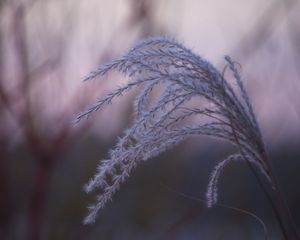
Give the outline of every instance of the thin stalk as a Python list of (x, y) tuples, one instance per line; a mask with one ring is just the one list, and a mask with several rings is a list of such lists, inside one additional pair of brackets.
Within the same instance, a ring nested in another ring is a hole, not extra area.
[(281, 216), (271, 195), (266, 187), (263, 183), (256, 170), (252, 164), (248, 159), (243, 156), (243, 157), (252, 173), (257, 181), (259, 185), (259, 186), (265, 195), (275, 215), (277, 221), (279, 225), (283, 235), (286, 240), (289, 240), (288, 235), (284, 226), (283, 219), (282, 221)]
[[(242, 149), (242, 147), (236, 133), (235, 129), (232, 124), (231, 118), (229, 118), (231, 124), (230, 125), (232, 129), (233, 135), (235, 139), (237, 145), (242, 156), (248, 165), (250, 169), (257, 181), (261, 189), (264, 193), (276, 217), (276, 219), (279, 225), (285, 240), (297, 240), (298, 238), (293, 237), (288, 229), (286, 224), (285, 223), (283, 213), (286, 211), (280, 211), (276, 204), (274, 199), (272, 197), (267, 188), (264, 184), (256, 171), (256, 170), (252, 164), (245, 155)], [(266, 156), (262, 159), (267, 163), (269, 168), (272, 182), (275, 186), (275, 191), (277, 186), (276, 182), (273, 182), (273, 177), (271, 165), (269, 161), (268, 162), (266, 153), (261, 155)]]
[(270, 170), (270, 177), (275, 187), (273, 190), (274, 195), (276, 202), (277, 210), (283, 222), (283, 226), (287, 235), (286, 239), (291, 240), (299, 240), (299, 236), (296, 229), (290, 210), (287, 203), (276, 176), (275, 176), (272, 165), (265, 151), (262, 155), (263, 160), (267, 163)]
[(265, 157), (263, 159), (267, 163), (270, 170), (270, 177), (273, 184), (276, 188), (272, 188), (273, 192), (273, 196), (269, 191), (259, 176), (255, 168), (252, 164), (241, 151), (242, 156), (245, 160), (248, 166), (258, 183), (261, 189), (264, 193), (274, 213), (285, 240), (299, 240), (299, 238), (288, 206), (277, 181), (274, 174), (269, 160), (267, 160), (267, 156), (264, 152)]

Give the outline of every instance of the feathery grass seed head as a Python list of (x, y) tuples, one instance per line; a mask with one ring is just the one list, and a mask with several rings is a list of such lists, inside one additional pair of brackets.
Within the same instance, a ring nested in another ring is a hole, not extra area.
[[(221, 73), (210, 63), (173, 39), (164, 37), (156, 37), (143, 40), (130, 49), (123, 57), (109, 64), (101, 66), (86, 77), (85, 81), (102, 76), (113, 70), (116, 70), (129, 77), (129, 81), (123, 86), (96, 101), (96, 103), (77, 116), (76, 122), (80, 121), (133, 88), (139, 88), (139, 92), (134, 101), (134, 120), (130, 128), (126, 130), (115, 146), (111, 151), (107, 160), (101, 160), (95, 176), (85, 187), (87, 193), (97, 189), (101, 189), (97, 199), (97, 203), (89, 208), (89, 213), (83, 223), (94, 222), (98, 212), (109, 201), (120, 186), (130, 175), (140, 161), (144, 161), (154, 157), (164, 151), (173, 147), (191, 135), (204, 135), (228, 141), (239, 148), (239, 154), (230, 156), (218, 164), (213, 171), (208, 186), (207, 195), (207, 203), (209, 207), (217, 202), (217, 185), (219, 176), (225, 165), (234, 160), (245, 160), (255, 164), (268, 179), (268, 166), (264, 161), (262, 155), (264, 147), (259, 128), (257, 123), (246, 91), (234, 62), (227, 55), (225, 59), (237, 84), (237, 89), (234, 89)], [(185, 120), (193, 116), (201, 116), (207, 121), (189, 125)], [(193, 99), (203, 100), (203, 104), (198, 107), (190, 107), (189, 103)], [(150, 93), (159, 86), (159, 95), (154, 101), (150, 101)]]

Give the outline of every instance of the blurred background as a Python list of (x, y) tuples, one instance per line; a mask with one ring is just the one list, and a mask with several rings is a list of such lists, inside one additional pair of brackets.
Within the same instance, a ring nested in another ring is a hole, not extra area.
[[(107, 156), (107, 152), (132, 119), (132, 100), (134, 93), (128, 94), (87, 120), (75, 126), (71, 122), (78, 113), (100, 96), (119, 85), (124, 79), (117, 77), (106, 78), (82, 84), (81, 78), (101, 64), (118, 57), (137, 40), (147, 36), (166, 35), (174, 37), (222, 70), (224, 66), (223, 55), (229, 55), (241, 64), (241, 73), (250, 96), (274, 166), (297, 226), (300, 231), (300, 174), (300, 7), (298, 0), (241, 1), (237, 0), (218, 1), (214, 0), (48, 0), (0, 0), (0, 239), (50, 239), (204, 239), (263, 239), (263, 230), (259, 222), (245, 214), (219, 207), (207, 210), (203, 201), (210, 172), (215, 164), (236, 150), (225, 143), (205, 138), (194, 138), (150, 161), (142, 163), (115, 196), (113, 202), (100, 212), (96, 224), (89, 226), (82, 225), (87, 206), (95, 201), (95, 195), (87, 196), (82, 189), (84, 184), (94, 174), (98, 161)], [(245, 163), (236, 163), (227, 167), (221, 176), (219, 198), (222, 203), (247, 210), (259, 216), (266, 224), (271, 239), (281, 239), (280, 231), (267, 201)]]

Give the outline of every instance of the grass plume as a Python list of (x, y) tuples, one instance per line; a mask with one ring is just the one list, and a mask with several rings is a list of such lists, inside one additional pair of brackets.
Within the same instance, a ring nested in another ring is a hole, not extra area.
[[(106, 65), (101, 66), (83, 80), (87, 81), (102, 76), (113, 70), (118, 71), (130, 79), (126, 84), (107, 95), (99, 99), (85, 111), (79, 114), (75, 121), (78, 122), (95, 112), (133, 88), (138, 88), (139, 92), (134, 101), (134, 120), (130, 128), (126, 129), (114, 147), (110, 152), (108, 160), (101, 160), (95, 175), (84, 188), (88, 194), (96, 189), (100, 190), (96, 203), (89, 208), (89, 212), (83, 223), (93, 223), (98, 213), (112, 197), (141, 161), (148, 160), (173, 147), (187, 138), (194, 135), (204, 135), (227, 141), (236, 146), (239, 153), (230, 156), (216, 165), (211, 175), (206, 195), (207, 206), (210, 207), (217, 203), (217, 188), (219, 176), (226, 165), (231, 162), (237, 160), (246, 161), (255, 173), (261, 173), (276, 191), (277, 185), (271, 172), (271, 167), (267, 157), (261, 133), (248, 96), (235, 63), (229, 56), (225, 56), (226, 68), (230, 70), (235, 82), (231, 83), (225, 78), (224, 74), (207, 61), (173, 39), (165, 37), (157, 37), (143, 40), (134, 45), (124, 56)], [(199, 116), (205, 120), (192, 124), (185, 120), (193, 116)], [(200, 107), (191, 107), (191, 102), (195, 99), (201, 101)], [(153, 100), (150, 95), (155, 89), (159, 91), (158, 97)]]

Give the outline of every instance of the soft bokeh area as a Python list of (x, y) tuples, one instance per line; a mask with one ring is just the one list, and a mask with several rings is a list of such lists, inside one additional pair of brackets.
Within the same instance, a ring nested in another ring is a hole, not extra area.
[[(204, 137), (191, 138), (174, 149), (140, 165), (107, 206), (100, 213), (95, 224), (86, 226), (82, 224), (87, 206), (96, 200), (94, 194), (86, 195), (82, 187), (94, 174), (99, 160), (106, 157), (108, 152), (124, 129), (129, 126), (132, 119), (132, 101), (136, 91), (126, 94), (88, 119), (76, 125), (72, 123), (76, 115), (101, 96), (127, 81), (117, 74), (83, 83), (82, 78), (98, 66), (120, 56), (133, 44), (140, 39), (149, 36), (167, 35), (175, 38), (212, 63), (222, 72), (225, 65), (224, 55), (229, 55), (239, 63), (241, 73), (250, 97), (276, 172), (297, 227), (300, 233), (300, 174), (300, 2), (296, 0), (282, 0), (250, 1), (230, 0), (224, 1), (210, 0), (0, 0), (0, 239), (15, 240), (57, 240), (84, 240), (187, 239), (264, 239), (262, 225), (257, 219), (239, 211), (217, 206), (208, 210), (203, 202), (210, 173), (217, 162), (237, 150), (225, 143)], [(270, 206), (246, 164), (237, 162), (228, 166), (221, 175), (219, 198), (221, 203), (246, 210), (258, 216), (266, 225), (270, 239), (283, 239)]]

